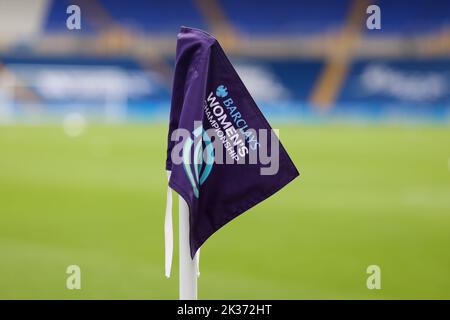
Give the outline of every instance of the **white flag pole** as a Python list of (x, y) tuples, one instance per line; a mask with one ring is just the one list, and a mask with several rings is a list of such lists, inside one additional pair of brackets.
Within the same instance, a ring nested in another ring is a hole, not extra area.
[(180, 300), (197, 300), (197, 271), (195, 259), (192, 259), (190, 255), (189, 226), (189, 209), (185, 200), (179, 195), (179, 296)]

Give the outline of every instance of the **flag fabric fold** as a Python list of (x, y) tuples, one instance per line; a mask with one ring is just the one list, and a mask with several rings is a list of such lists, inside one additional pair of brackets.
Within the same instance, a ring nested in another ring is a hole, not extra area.
[[(259, 134), (261, 128), (271, 132), (271, 128), (241, 80), (216, 39), (208, 33), (197, 29), (182, 27), (178, 37), (168, 137), (166, 170), (171, 171), (169, 186), (185, 199), (189, 208), (190, 237), (190, 252), (192, 259), (200, 247), (211, 235), (231, 220), (270, 196), (276, 192), (298, 176), (298, 171), (276, 136), (272, 134)], [(274, 174), (262, 174), (261, 168), (268, 166), (257, 159), (256, 163), (251, 163), (249, 154), (259, 154), (263, 145), (270, 153), (275, 143), (279, 145), (272, 157), (277, 157), (278, 169)], [(169, 230), (166, 234), (166, 259), (171, 258), (172, 248), (167, 248)], [(181, 128), (190, 134), (188, 138), (177, 133)], [(172, 154), (179, 155), (182, 161), (173, 161)], [(170, 263), (166, 262), (166, 267), (170, 267)], [(234, 162), (228, 163), (231, 158)]]

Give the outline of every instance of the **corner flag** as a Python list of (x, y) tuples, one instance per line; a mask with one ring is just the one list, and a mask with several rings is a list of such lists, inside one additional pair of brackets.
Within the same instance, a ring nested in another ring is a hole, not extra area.
[[(297, 177), (299, 173), (267, 121), (252, 98), (216, 39), (207, 33), (197, 29), (182, 27), (178, 35), (175, 72), (173, 87), (168, 138), (166, 169), (170, 172), (169, 186), (185, 200), (189, 209), (189, 245), (191, 259), (208, 238), (228, 222), (273, 194)], [(170, 275), (172, 248), (172, 236), (170, 210), (170, 204), (166, 213), (166, 276)]]

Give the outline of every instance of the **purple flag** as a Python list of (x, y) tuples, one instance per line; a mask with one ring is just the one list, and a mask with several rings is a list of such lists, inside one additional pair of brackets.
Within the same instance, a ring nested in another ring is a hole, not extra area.
[(273, 194), (299, 175), (296, 168), (241, 80), (216, 39), (204, 31), (182, 27), (178, 37), (168, 139), (166, 169), (171, 172), (169, 186), (184, 198), (189, 207), (190, 237), (190, 252), (192, 258), (203, 243), (215, 232), (228, 222)]

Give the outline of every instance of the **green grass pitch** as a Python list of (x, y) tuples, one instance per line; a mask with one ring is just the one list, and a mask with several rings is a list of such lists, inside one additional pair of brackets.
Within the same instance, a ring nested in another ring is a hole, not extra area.
[[(279, 126), (281, 139), (301, 173), (300, 177), (278, 193), (232, 222), (209, 239), (202, 250), (199, 299), (233, 299), (310, 299), (450, 298), (450, 128), (445, 126), (343, 125), (285, 125)], [(107, 299), (176, 299), (178, 295), (178, 251), (175, 245), (173, 277), (168, 280), (164, 277), (164, 255), (163, 228), (166, 186), (164, 164), (165, 158), (166, 126), (154, 124), (138, 125), (88, 125), (84, 134), (75, 138), (68, 137), (59, 125), (13, 125), (0, 127), (0, 298), (46, 299)], [(72, 264), (81, 266), (82, 290), (66, 290), (66, 267)], [(368, 290), (366, 268), (373, 263), (381, 267), (381, 290)]]

